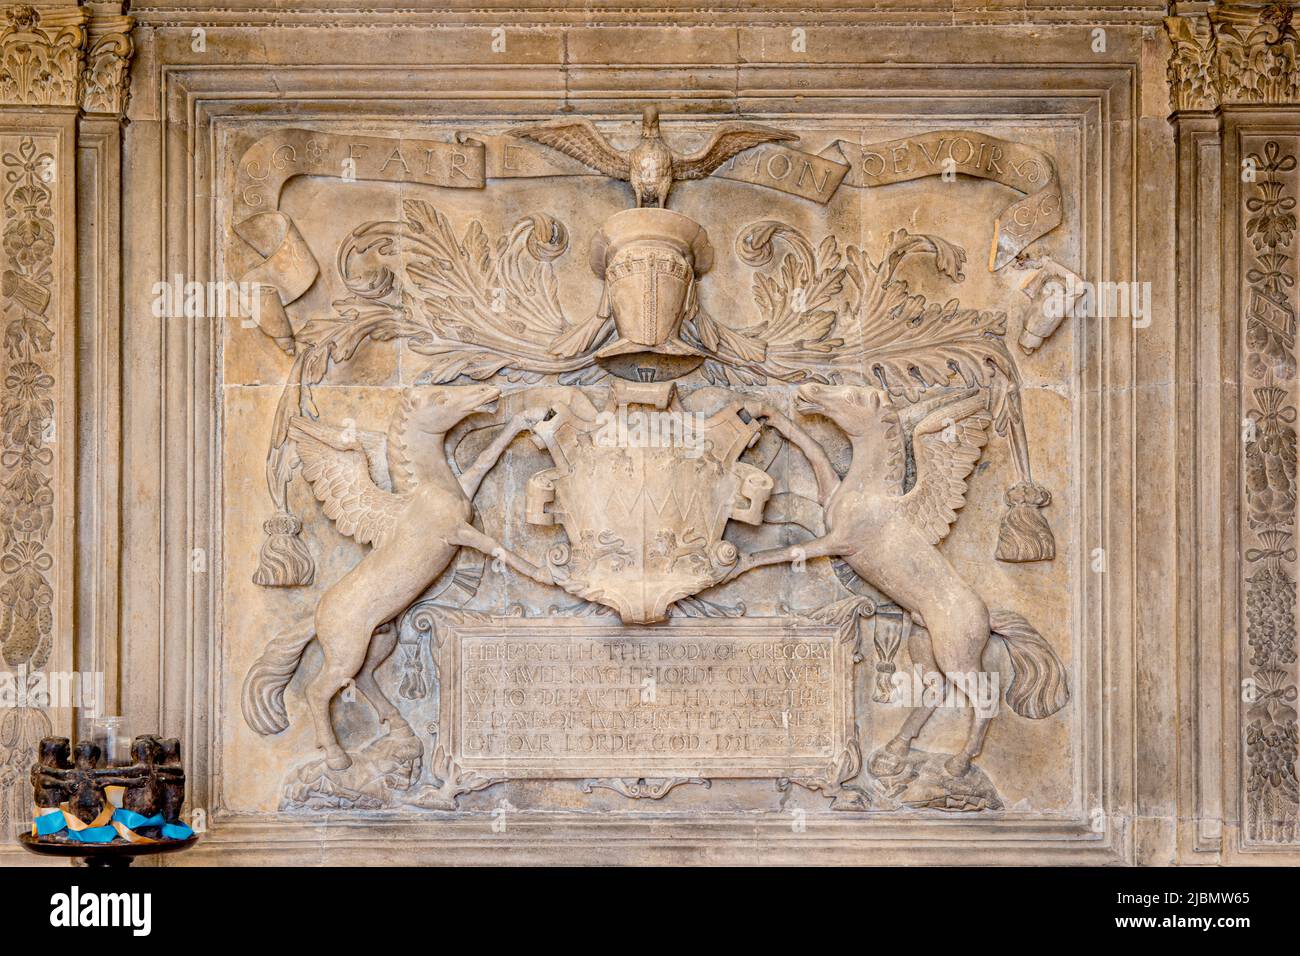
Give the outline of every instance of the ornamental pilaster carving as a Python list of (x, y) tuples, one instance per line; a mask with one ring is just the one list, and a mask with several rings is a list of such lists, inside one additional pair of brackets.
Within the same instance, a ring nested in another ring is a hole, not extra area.
[(0, 12), (0, 105), (80, 107), (89, 113), (120, 114), (126, 104), (127, 73), (133, 48), (129, 34), (134, 20), (124, 15), (93, 17), (85, 8), (39, 9), (26, 5), (13, 5)]
[(133, 20), (127, 16), (97, 18), (90, 23), (85, 62), (82, 72), (81, 107), (87, 113), (119, 115), (125, 111), (129, 90), (128, 70), (134, 46), (130, 36)]
[(1172, 49), (1167, 71), (1173, 112), (1211, 110), (1221, 106), (1300, 103), (1300, 66), (1296, 60), (1300, 42), (1295, 23), (1296, 7), (1290, 4), (1220, 6), (1208, 12), (1168, 17), (1165, 22)]

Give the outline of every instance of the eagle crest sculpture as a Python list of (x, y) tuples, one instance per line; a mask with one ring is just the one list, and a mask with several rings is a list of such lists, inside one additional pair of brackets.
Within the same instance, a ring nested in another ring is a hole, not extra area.
[(734, 122), (719, 125), (705, 148), (685, 156), (677, 156), (660, 135), (658, 112), (653, 106), (644, 108), (640, 142), (629, 150), (616, 149), (587, 119), (575, 118), (511, 129), (508, 133), (555, 149), (610, 177), (629, 182), (634, 190), (638, 207), (665, 207), (670, 190), (677, 180), (704, 179), (737, 154), (763, 143), (798, 140), (797, 136), (757, 124)]

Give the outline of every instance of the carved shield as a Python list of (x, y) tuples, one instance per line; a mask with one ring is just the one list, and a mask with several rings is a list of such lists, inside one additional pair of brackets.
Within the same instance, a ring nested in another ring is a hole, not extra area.
[[(727, 574), (737, 561), (736, 549), (721, 537), (729, 518), (758, 524), (772, 483), (766, 473), (737, 460), (758, 432), (758, 423), (744, 420), (740, 403), (732, 403), (676, 432), (672, 417), (695, 414), (663, 402), (648, 405), (623, 403), (592, 421), (561, 413), (541, 434), (557, 466), (530, 478), (527, 496), (528, 521), (534, 524), (562, 524), (569, 543), (552, 548), (547, 560), (557, 583), (573, 594), (615, 609), (626, 624), (663, 621), (672, 602), (713, 586)], [(620, 429), (621, 416), (643, 424), (651, 414), (659, 416), (660, 430)]]

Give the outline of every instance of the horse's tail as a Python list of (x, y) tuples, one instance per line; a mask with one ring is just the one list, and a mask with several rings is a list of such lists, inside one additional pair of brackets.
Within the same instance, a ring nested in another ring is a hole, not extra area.
[(993, 633), (1003, 639), (1011, 658), (1013, 677), (1005, 695), (1007, 702), (1016, 713), (1029, 718), (1044, 718), (1061, 709), (1069, 701), (1069, 690), (1064, 666), (1052, 646), (1022, 616), (1007, 610), (993, 608), (990, 612), (990, 627)]
[(283, 697), (285, 687), (299, 666), (304, 649), (315, 635), (314, 621), (310, 618), (302, 624), (282, 633), (270, 641), (261, 655), (247, 673), (242, 690), (242, 708), (247, 724), (259, 734), (268, 735), (283, 732), (289, 724)]

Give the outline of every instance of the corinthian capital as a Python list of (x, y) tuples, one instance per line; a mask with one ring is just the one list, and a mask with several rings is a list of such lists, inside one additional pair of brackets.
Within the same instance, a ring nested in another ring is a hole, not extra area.
[(82, 66), (87, 12), (75, 8), (39, 11), (28, 5), (17, 5), (5, 9), (0, 35), (0, 101), (7, 105), (72, 106), (78, 103), (79, 78)]
[(53, 106), (80, 107), (91, 113), (120, 113), (125, 104), (127, 75), (132, 46), (129, 34), (133, 21), (125, 15), (94, 16), (84, 7), (39, 8), (20, 3), (0, 10), (0, 106)]
[(1295, 9), (1291, 4), (1272, 4), (1264, 7), (1222, 6), (1209, 14), (1215, 40), (1215, 58), (1221, 104), (1276, 104), (1300, 102), (1300, 75), (1298, 71), (1297, 54), (1300, 44), (1293, 20)]
[(1223, 4), (1204, 13), (1177, 15), (1164, 19), (1172, 46), (1168, 70), (1173, 111), (1208, 110), (1221, 106), (1244, 104), (1260, 105), (1300, 103), (1300, 66), (1297, 61), (1300, 42), (1294, 21), (1297, 7), (1293, 4), (1231, 4)]
[(133, 45), (130, 35), (133, 19), (127, 16), (95, 18), (89, 26), (89, 34), (84, 68), (82, 72), (81, 107), (87, 113), (121, 114), (125, 109), (129, 89), (128, 72)]
[(1173, 111), (1211, 110), (1219, 105), (1216, 85), (1213, 76), (1215, 66), (1214, 59), (1213, 38), (1207, 17), (1172, 16), (1164, 19), (1172, 46), (1172, 50), (1167, 69)]

